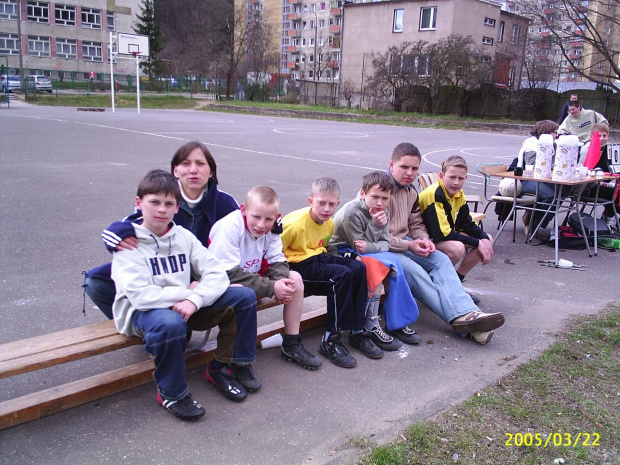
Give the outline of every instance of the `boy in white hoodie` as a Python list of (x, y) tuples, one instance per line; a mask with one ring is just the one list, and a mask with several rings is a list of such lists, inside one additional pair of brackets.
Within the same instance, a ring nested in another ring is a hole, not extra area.
[(139, 184), (135, 205), (143, 212), (143, 223), (134, 225), (139, 246), (117, 252), (113, 255), (112, 275), (117, 291), (113, 307), (114, 321), (121, 334), (142, 336), (145, 350), (154, 356), (155, 369), (154, 376), (158, 389), (157, 401), (179, 419), (190, 421), (195, 420), (205, 414), (203, 407), (190, 396), (186, 380), (184, 354), (188, 329), (203, 330), (216, 326), (220, 327), (214, 359), (207, 368), (206, 379), (218, 387), (227, 398), (241, 402), (247, 395), (247, 390), (235, 378), (229, 367), (231, 363), (247, 366), (255, 360), (256, 330), (256, 300), (252, 291), (242, 288), (229, 288), (229, 281), (223, 266), (198, 240), (192, 233), (174, 223), (172, 219), (179, 207), (180, 193), (177, 180), (164, 170), (152, 170)]
[(209, 251), (223, 263), (231, 283), (241, 284), (255, 291), (257, 299), (272, 297), (283, 303), (284, 334), (281, 355), (284, 360), (295, 362), (307, 369), (314, 370), (322, 365), (321, 360), (306, 350), (301, 343), (300, 328), (304, 294), (303, 280), (298, 272), (289, 270), (289, 266), (282, 249), (281, 226), (278, 222), (280, 201), (275, 191), (267, 186), (256, 186), (249, 191), (244, 204), (215, 223), (210, 232)]

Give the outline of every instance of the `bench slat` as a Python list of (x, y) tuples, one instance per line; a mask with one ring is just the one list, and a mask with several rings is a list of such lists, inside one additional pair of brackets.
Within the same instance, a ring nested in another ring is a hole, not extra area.
[(116, 332), (108, 337), (71, 345), (56, 349), (24, 356), (4, 361), (0, 365), (0, 379), (45, 368), (96, 355), (109, 352), (142, 343), (142, 339), (137, 337), (128, 337)]
[[(41, 418), (111, 395), (152, 382), (153, 362), (149, 360), (133, 365), (48, 389), (0, 403), (0, 430)], [(204, 348), (197, 352), (186, 355), (186, 369), (192, 369), (208, 363), (212, 358), (216, 345), (216, 341), (210, 341)], [(325, 324), (326, 308), (303, 313), (300, 331), (305, 331)], [(278, 332), (283, 332), (283, 320), (274, 323), (262, 326), (258, 329), (257, 336), (258, 342)]]
[(112, 320), (107, 320), (53, 333), (22, 340), (7, 343), (0, 345), (0, 362), (57, 348), (108, 337), (118, 333)]

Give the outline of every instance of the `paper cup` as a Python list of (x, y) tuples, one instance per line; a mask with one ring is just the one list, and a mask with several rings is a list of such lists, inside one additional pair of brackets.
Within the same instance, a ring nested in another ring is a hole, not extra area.
[(558, 267), (563, 268), (572, 268), (573, 264), (573, 262), (568, 260), (562, 259), (561, 258), (558, 262)]
[(529, 177), (530, 177), (533, 175), (534, 169), (534, 165), (532, 164), (530, 164), (525, 166), (524, 176)]
[(272, 348), (281, 347), (283, 340), (283, 339), (281, 334), (277, 333), (272, 336), (262, 340), (260, 344), (261, 349), (268, 349)]

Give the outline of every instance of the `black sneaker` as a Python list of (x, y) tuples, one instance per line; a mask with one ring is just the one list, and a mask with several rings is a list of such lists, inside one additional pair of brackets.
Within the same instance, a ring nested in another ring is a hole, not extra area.
[(389, 331), (389, 333), (395, 336), (399, 339), (404, 343), (408, 344), (415, 345), (419, 344), (421, 340), (420, 336), (412, 329), (407, 326), (393, 331)]
[(284, 360), (298, 363), (302, 367), (310, 370), (314, 370), (320, 367), (322, 363), (320, 359), (305, 349), (302, 344), (300, 339), (297, 339), (297, 344), (286, 344), (286, 341), (281, 347), (281, 356)]
[(349, 336), (349, 344), (353, 347), (359, 350), (366, 356), (372, 359), (381, 359), (384, 355), (384, 351), (377, 347), (369, 336), (363, 333), (356, 334), (350, 333)]
[(209, 363), (206, 372), (206, 380), (217, 387), (223, 394), (227, 398), (234, 401), (243, 401), (247, 396), (247, 391), (239, 382), (235, 380), (232, 372), (230, 368), (224, 367), (216, 371), (211, 371), (211, 363)]
[(196, 401), (191, 398), (191, 394), (189, 394), (181, 400), (175, 401), (166, 400), (162, 398), (158, 391), (157, 398), (157, 402), (165, 408), (176, 417), (185, 421), (194, 421), (206, 414), (204, 408)]
[(346, 348), (342, 343), (340, 334), (331, 334), (327, 341), (322, 341), (319, 348), (319, 353), (329, 359), (333, 363), (338, 366), (346, 368), (354, 368), (357, 364), (356, 359), (352, 356), (350, 354)]
[(231, 370), (235, 379), (249, 392), (254, 392), (259, 390), (263, 385), (258, 381), (253, 372), (252, 366), (249, 364), (244, 365), (232, 364)]
[(402, 344), (401, 342), (385, 332), (379, 325), (375, 325), (370, 331), (364, 333), (373, 341), (376, 346), (385, 351), (395, 351), (401, 348)]

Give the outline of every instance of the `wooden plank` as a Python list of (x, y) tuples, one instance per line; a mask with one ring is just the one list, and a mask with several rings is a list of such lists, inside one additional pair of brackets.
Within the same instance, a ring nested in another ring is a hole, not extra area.
[[(152, 382), (153, 363), (150, 359), (133, 365), (28, 395), (0, 403), (0, 430), (38, 419), (111, 395)], [(205, 347), (198, 352), (186, 355), (186, 369), (192, 369), (208, 363), (212, 358), (216, 345), (216, 341), (210, 341)], [(325, 324), (326, 308), (316, 310), (302, 314), (301, 331), (305, 331)], [(262, 326), (257, 330), (257, 342), (278, 332), (283, 332), (284, 327), (283, 320), (278, 322)]]
[(52, 349), (107, 337), (118, 333), (112, 320), (103, 321), (91, 324), (36, 337), (12, 342), (0, 345), (0, 362), (16, 358), (46, 351)]
[(109, 352), (142, 343), (142, 339), (137, 337), (129, 337), (116, 333), (107, 337), (55, 349), (7, 360), (0, 363), (0, 379), (45, 368), (96, 355)]

